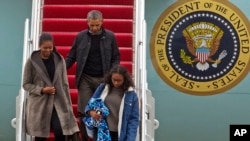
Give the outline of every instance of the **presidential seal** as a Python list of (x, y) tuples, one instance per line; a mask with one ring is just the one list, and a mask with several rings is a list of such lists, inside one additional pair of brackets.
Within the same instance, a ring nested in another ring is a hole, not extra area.
[(153, 29), (150, 42), (150, 51), (151, 59), (155, 69), (161, 78), (170, 86), (184, 93), (195, 95), (210, 95), (222, 93), (232, 88), (242, 81), (249, 71), (250, 45), (249, 21), (241, 11), (231, 3), (226, 0), (222, 2), (211, 0), (206, 1), (200, 0), (179, 0), (164, 11), (158, 19)]

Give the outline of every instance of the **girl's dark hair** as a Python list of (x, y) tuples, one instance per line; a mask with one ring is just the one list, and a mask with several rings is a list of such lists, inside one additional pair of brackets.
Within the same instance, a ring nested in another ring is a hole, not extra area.
[[(53, 45), (54, 44), (54, 40), (52, 35), (51, 34), (46, 32), (42, 32), (39, 38), (39, 47), (41, 45), (46, 41), (52, 41)], [(53, 50), (55, 53), (56, 51), (56, 49), (54, 45)]]
[(104, 79), (105, 83), (109, 84), (110, 87), (113, 87), (112, 78), (112, 74), (115, 73), (121, 74), (124, 78), (124, 80), (123, 87), (121, 87), (125, 90), (124, 91), (128, 90), (129, 87), (135, 87), (134, 83), (131, 76), (128, 71), (124, 66), (120, 65), (117, 65), (113, 67), (110, 71), (105, 77)]

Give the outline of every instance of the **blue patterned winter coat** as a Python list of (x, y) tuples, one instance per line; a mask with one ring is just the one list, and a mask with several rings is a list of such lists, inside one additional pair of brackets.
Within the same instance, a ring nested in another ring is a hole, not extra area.
[(102, 114), (102, 119), (98, 120), (96, 120), (90, 116), (87, 116), (82, 119), (86, 126), (86, 131), (87, 129), (88, 135), (89, 137), (93, 138), (94, 127), (98, 128), (97, 137), (97, 141), (111, 141), (111, 139), (108, 127), (106, 120), (107, 115), (109, 114), (109, 110), (108, 109), (101, 98), (91, 98), (88, 103), (88, 107), (93, 110), (97, 111), (95, 112), (100, 112), (101, 116)]
[[(125, 93), (122, 99), (120, 107), (118, 127), (118, 131), (119, 141), (135, 141), (136, 139), (137, 134), (137, 130), (139, 123), (139, 104), (138, 97), (133, 88), (131, 86)], [(96, 90), (93, 96), (93, 98), (100, 98), (104, 101), (108, 93), (108, 85), (107, 85), (103, 83), (99, 85), (99, 86)], [(91, 110), (89, 106), (87, 105), (85, 108), (85, 113), (88, 114), (88, 111)]]

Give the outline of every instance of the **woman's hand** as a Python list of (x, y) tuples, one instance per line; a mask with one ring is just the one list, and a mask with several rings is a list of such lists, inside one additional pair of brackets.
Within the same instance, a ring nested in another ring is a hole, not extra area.
[(98, 113), (94, 110), (90, 110), (92, 111), (89, 111), (90, 116), (97, 120), (100, 120), (102, 117), (102, 115)]
[(53, 87), (46, 86), (48, 87), (44, 87), (42, 90), (42, 93), (45, 94), (49, 94), (54, 95), (56, 91), (55, 87), (51, 86)]

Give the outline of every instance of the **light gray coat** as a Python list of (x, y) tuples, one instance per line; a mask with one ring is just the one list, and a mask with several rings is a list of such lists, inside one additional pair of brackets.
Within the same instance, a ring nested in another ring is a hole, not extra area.
[[(80, 131), (77, 124), (76, 119), (73, 113), (71, 100), (70, 98), (68, 81), (67, 76), (67, 72), (65, 62), (62, 56), (57, 53), (53, 52), (54, 58), (55, 68), (55, 72), (53, 81), (52, 83), (50, 79), (45, 66), (40, 56), (40, 51), (34, 51), (31, 56), (27, 61), (25, 66), (23, 80), (23, 88), (30, 93), (27, 98), (26, 109), (26, 128), (27, 134), (34, 136), (43, 137), (48, 137), (50, 132), (50, 122), (52, 114), (53, 106), (54, 106), (57, 112), (61, 125), (64, 135), (70, 135), (74, 133)], [(46, 86), (54, 86), (56, 89), (56, 93), (53, 95), (45, 94), (41, 94), (42, 88)]]

